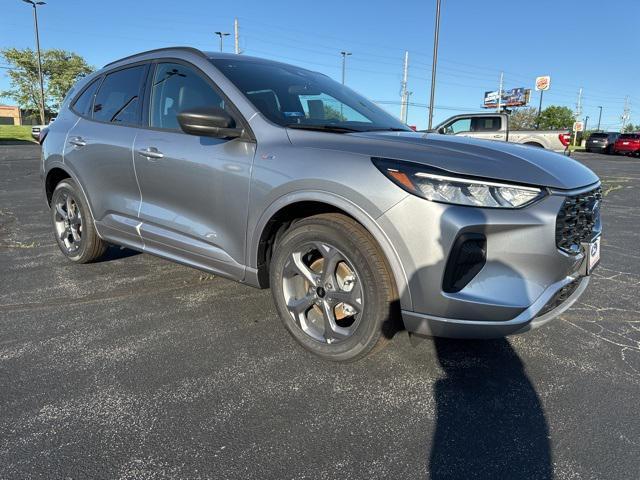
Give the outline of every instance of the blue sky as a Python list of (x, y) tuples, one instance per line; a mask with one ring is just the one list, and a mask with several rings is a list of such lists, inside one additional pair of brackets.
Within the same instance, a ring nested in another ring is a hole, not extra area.
[[(133, 1), (50, 0), (40, 10), (41, 48), (62, 48), (80, 53), (95, 67), (138, 51), (173, 45), (188, 45), (216, 51), (220, 44), (213, 32), (220, 30), (232, 32), (234, 16), (240, 20), (241, 48), (246, 54), (276, 59), (326, 73), (339, 81), (341, 72), (340, 50), (352, 51), (347, 68), (347, 84), (372, 99), (399, 116), (399, 93), (404, 50), (410, 50), (409, 90), (413, 92), (410, 101), (420, 105), (409, 107), (409, 124), (425, 127), (429, 92), (435, 0), (393, 2), (385, 1), (269, 1), (143, 0)], [(484, 90), (497, 89), (500, 71), (504, 71), (505, 87), (532, 87), (536, 76), (548, 74), (552, 77), (551, 89), (544, 95), (544, 105), (554, 104), (575, 107), (578, 89), (583, 86), (583, 115), (589, 115), (589, 126), (596, 126), (599, 105), (603, 105), (602, 128), (619, 129), (625, 94), (630, 96), (632, 122), (640, 123), (640, 64), (637, 60), (640, 0), (622, 0), (604, 3), (596, 0), (572, 1), (442, 0), (442, 10), (435, 121), (460, 112), (480, 110)], [(20, 0), (0, 0), (0, 47), (32, 47), (34, 43), (31, 8)], [(0, 68), (0, 90), (9, 87), (5, 71)], [(225, 37), (225, 51), (232, 51), (232, 37)], [(537, 106), (538, 93), (532, 94), (532, 105)]]

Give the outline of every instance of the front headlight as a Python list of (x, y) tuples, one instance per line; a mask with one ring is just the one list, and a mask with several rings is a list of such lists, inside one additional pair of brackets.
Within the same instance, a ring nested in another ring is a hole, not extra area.
[(537, 187), (517, 185), (466, 177), (459, 177), (445, 171), (407, 162), (377, 158), (372, 159), (377, 168), (391, 180), (406, 191), (432, 201), (469, 206), (497, 208), (519, 208), (530, 204), (544, 196), (544, 191)]

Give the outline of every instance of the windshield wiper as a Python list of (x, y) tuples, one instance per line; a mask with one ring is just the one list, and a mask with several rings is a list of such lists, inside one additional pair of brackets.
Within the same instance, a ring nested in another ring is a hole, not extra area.
[(390, 127), (388, 128), (382, 128), (368, 129), (363, 131), (367, 132), (386, 131), (401, 132), (405, 132), (414, 131), (412, 130), (395, 127)]
[(347, 127), (343, 127), (335, 125), (323, 125), (303, 124), (293, 123), (285, 125), (285, 127), (297, 129), (301, 129), (321, 131), (325, 131), (335, 133), (340, 133), (361, 132), (362, 130)]

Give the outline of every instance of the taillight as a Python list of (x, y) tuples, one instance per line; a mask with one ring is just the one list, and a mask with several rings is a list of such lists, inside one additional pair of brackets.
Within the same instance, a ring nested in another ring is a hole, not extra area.
[(568, 146), (570, 142), (570, 137), (571, 137), (569, 133), (562, 133), (558, 135), (558, 137), (563, 146)]

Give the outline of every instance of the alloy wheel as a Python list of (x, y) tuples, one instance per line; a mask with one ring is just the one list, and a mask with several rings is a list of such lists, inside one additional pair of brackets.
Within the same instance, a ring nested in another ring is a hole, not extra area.
[(64, 191), (54, 200), (54, 225), (56, 234), (68, 253), (72, 254), (79, 250), (82, 242), (82, 216), (78, 201), (73, 195), (68, 192)]
[(317, 341), (329, 344), (340, 342), (352, 336), (361, 320), (364, 304), (362, 285), (358, 274), (351, 261), (338, 248), (323, 242), (314, 242), (305, 245), (290, 254), (285, 265), (283, 275), (283, 290), (287, 307), (296, 324), (303, 332)]

